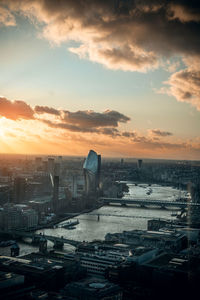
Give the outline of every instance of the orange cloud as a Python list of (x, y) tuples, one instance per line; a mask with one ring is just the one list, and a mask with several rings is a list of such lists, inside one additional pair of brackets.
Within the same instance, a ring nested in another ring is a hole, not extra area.
[(24, 101), (16, 100), (12, 102), (13, 101), (8, 100), (5, 98), (0, 97), (0, 116), (3, 116), (7, 118), (8, 119), (16, 120), (21, 119), (33, 119), (34, 117), (34, 112), (32, 108), (27, 104)]
[[(200, 159), (200, 145), (199, 140), (185, 141), (181, 140), (177, 141), (177, 137), (172, 138), (169, 143), (168, 138), (166, 135), (164, 143), (162, 140), (156, 140), (147, 133), (146, 135), (142, 135), (135, 131), (122, 131), (118, 128), (109, 127), (105, 128), (100, 128), (101, 132), (89, 132), (73, 131), (66, 129), (55, 127), (57, 128), (52, 127), (47, 124), (36, 119), (28, 120), (21, 119), (16, 121), (4, 118), (0, 118), (0, 127), (1, 147), (0, 152), (16, 153), (53, 154), (78, 155), (82, 155), (88, 151), (88, 148), (94, 148), (105, 156), (119, 156), (124, 157), (128, 156), (135, 157), (173, 158), (184, 159)], [(104, 132), (104, 130), (108, 130), (108, 132)]]
[[(183, 156), (183, 158), (193, 157), (194, 158), (200, 158), (200, 146), (199, 141), (178, 141), (172, 137), (169, 142), (168, 137), (172, 136), (171, 132), (158, 129), (154, 129), (148, 130), (146, 135), (141, 135), (137, 130), (131, 131), (124, 131), (120, 129), (120, 124), (126, 123), (131, 119), (118, 111), (108, 110), (102, 113), (91, 111), (82, 111), (72, 112), (51, 107), (45, 106), (38, 106), (31, 108), (25, 101), (11, 101), (4, 98), (0, 98), (0, 115), (5, 117), (0, 119), (0, 134), (4, 151), (23, 153), (27, 152), (34, 153), (44, 153), (51, 152), (51, 154), (60, 153), (80, 155), (90, 147), (94, 147), (105, 155), (141, 156), (158, 157), (170, 157)], [(164, 136), (165, 141), (161, 140)], [(44, 120), (43, 115), (46, 117)]]
[(5, 8), (0, 6), (0, 27), (1, 25), (8, 26), (15, 26), (16, 24), (15, 18), (9, 10)]

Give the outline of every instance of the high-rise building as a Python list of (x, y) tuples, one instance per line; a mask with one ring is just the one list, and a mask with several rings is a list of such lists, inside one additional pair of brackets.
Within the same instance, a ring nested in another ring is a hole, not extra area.
[(17, 205), (10, 204), (6, 204), (1, 211), (1, 220), (2, 218), (1, 226), (4, 230), (8, 230), (27, 229), (32, 228), (37, 226), (38, 224), (38, 214), (35, 210), (30, 208), (26, 205), (16, 204)]
[(54, 175), (56, 176), (60, 176), (60, 163), (56, 162), (54, 166)]
[(47, 165), (47, 169), (48, 173), (52, 174), (53, 176), (54, 172), (54, 166), (55, 162), (54, 158), (49, 157), (48, 160)]
[(27, 189), (27, 182), (26, 178), (22, 177), (17, 177), (14, 179), (13, 196), (13, 202), (16, 203), (23, 203), (25, 201)]
[(138, 168), (141, 169), (143, 161), (144, 160), (140, 159), (138, 161)]
[(59, 194), (59, 176), (54, 176), (53, 179), (53, 206), (54, 212), (56, 212), (58, 208)]
[(35, 170), (38, 171), (42, 166), (42, 158), (40, 157), (36, 157), (35, 160)]
[(83, 166), (85, 182), (85, 189), (86, 195), (88, 195), (92, 193), (96, 193), (99, 186), (100, 177), (101, 161), (101, 156), (96, 153), (95, 151), (91, 150), (90, 150), (88, 155), (85, 161)]

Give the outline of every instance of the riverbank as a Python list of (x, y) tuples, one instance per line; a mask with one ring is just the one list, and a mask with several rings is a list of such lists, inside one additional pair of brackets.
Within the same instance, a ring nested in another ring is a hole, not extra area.
[(102, 207), (103, 205), (104, 204), (89, 208), (91, 209), (86, 209), (82, 211), (75, 213), (66, 214), (65, 216), (60, 217), (56, 218), (52, 221), (47, 224), (39, 225), (37, 227), (31, 228), (25, 231), (31, 232), (34, 232), (38, 230), (44, 229), (48, 229), (53, 228), (58, 224), (68, 220), (71, 219), (78, 217), (80, 215), (86, 214), (91, 212)]

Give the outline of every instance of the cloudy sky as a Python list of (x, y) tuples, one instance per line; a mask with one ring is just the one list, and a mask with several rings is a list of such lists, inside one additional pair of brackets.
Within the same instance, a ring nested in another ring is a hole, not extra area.
[(77, 155), (86, 155), (90, 147), (106, 156), (187, 159), (200, 159), (200, 1), (168, 0), (58, 0), (0, 0), (0, 153), (54, 154)]

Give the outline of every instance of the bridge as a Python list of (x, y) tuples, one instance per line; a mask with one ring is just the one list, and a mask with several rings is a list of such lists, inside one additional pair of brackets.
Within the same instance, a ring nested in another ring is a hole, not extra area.
[(16, 230), (14, 231), (5, 231), (1, 230), (0, 233), (1, 234), (12, 236), (12, 237), (17, 239), (18, 238), (22, 237), (23, 238), (30, 238), (32, 239), (32, 243), (36, 243), (35, 244), (39, 243), (39, 242), (41, 238), (45, 238), (50, 241), (54, 243), (54, 247), (57, 248), (61, 248), (65, 245), (63, 244), (69, 244), (75, 247), (76, 247), (81, 244), (81, 243), (82, 242), (69, 239), (67, 239), (62, 236), (61, 237), (55, 236), (45, 235), (41, 233), (39, 234), (31, 232), (21, 231)]
[(165, 209), (163, 208), (171, 207), (183, 209), (195, 207), (198, 208), (200, 208), (200, 203), (187, 202), (175, 201), (164, 200), (146, 199), (142, 199), (122, 198), (112, 198), (100, 197), (99, 200), (101, 202), (108, 205), (111, 204), (119, 204), (123, 206), (124, 205), (132, 204), (133, 205), (137, 205), (141, 207), (145, 207), (150, 206), (159, 207)]

